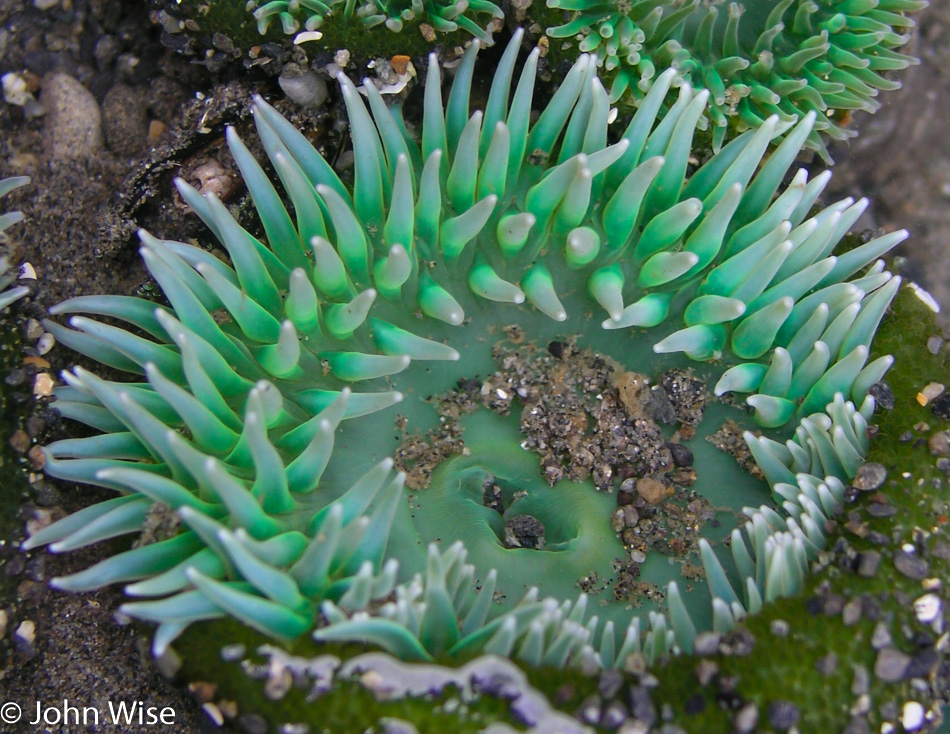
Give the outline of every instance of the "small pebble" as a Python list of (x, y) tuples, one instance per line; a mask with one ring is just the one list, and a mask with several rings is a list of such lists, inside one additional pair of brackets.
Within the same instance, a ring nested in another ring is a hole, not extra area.
[(269, 728), (265, 719), (259, 715), (255, 714), (247, 714), (237, 719), (242, 732), (246, 734), (267, 734)]
[(943, 339), (938, 335), (932, 335), (927, 340), (927, 348), (930, 353), (934, 355), (938, 354), (944, 343)]
[(932, 382), (925, 386), (916, 396), (917, 401), (921, 406), (925, 406), (940, 396), (945, 392), (945, 386), (940, 383), (934, 383)]
[(240, 643), (227, 645), (222, 647), (220, 652), (222, 660), (229, 662), (233, 662), (242, 658), (246, 652), (246, 646)]
[(719, 645), (722, 639), (719, 633), (711, 631), (708, 631), (697, 634), (693, 643), (693, 653), (698, 656), (710, 656), (718, 653)]
[(941, 431), (932, 434), (928, 440), (928, 445), (931, 455), (936, 456), (941, 456), (950, 453), (950, 441), (946, 432)]
[(708, 660), (701, 660), (697, 665), (695, 671), (697, 679), (701, 686), (706, 687), (718, 672), (718, 666), (714, 661)]
[(211, 702), (206, 702), (201, 707), (204, 712), (209, 718), (215, 726), (220, 727), (224, 724), (224, 717), (218, 706)]
[(881, 487), (887, 477), (887, 472), (884, 466), (875, 462), (868, 462), (858, 468), (852, 484), (858, 489), (864, 491), (871, 491)]
[(59, 159), (80, 159), (97, 155), (103, 146), (102, 120), (99, 106), (94, 96), (76, 79), (64, 73), (54, 73), (46, 76), (43, 81), (40, 103), (45, 110), (44, 128), (51, 157)]
[(862, 665), (856, 664), (853, 667), (854, 675), (851, 686), (851, 693), (856, 696), (859, 696), (867, 693), (870, 685), (870, 675), (866, 667)]
[(815, 668), (822, 675), (828, 676), (832, 674), (837, 670), (838, 664), (838, 656), (834, 653), (830, 653), (816, 660)]
[(852, 626), (858, 622), (861, 618), (862, 610), (862, 603), (860, 598), (853, 598), (844, 605), (842, 612), (842, 621), (847, 626)]
[(14, 633), (15, 637), (30, 645), (35, 641), (35, 623), (31, 620), (25, 620), (19, 624)]
[(890, 505), (881, 503), (872, 503), (868, 505), (867, 510), (868, 514), (872, 517), (879, 518), (889, 517), (894, 515), (897, 513), (897, 509)]
[(636, 488), (639, 495), (649, 504), (656, 504), (673, 493), (673, 489), (650, 477), (644, 477), (637, 481)]
[(55, 344), (55, 339), (53, 335), (47, 332), (42, 335), (37, 342), (37, 350), (40, 355), (44, 355), (50, 352)]
[(798, 707), (792, 702), (781, 700), (770, 702), (768, 709), (768, 716), (769, 724), (775, 729), (782, 731), (786, 731), (795, 726), (799, 722), (800, 714)]
[(893, 647), (886, 647), (879, 652), (875, 662), (874, 673), (877, 678), (885, 682), (897, 682), (903, 679), (911, 661), (910, 657), (901, 651)]
[(687, 467), (692, 466), (694, 459), (693, 452), (686, 446), (680, 443), (674, 443), (672, 442), (667, 444), (671, 454), (674, 464), (678, 467)]
[(872, 385), (868, 392), (875, 400), (876, 407), (887, 410), (892, 410), (896, 402), (890, 385), (885, 380)]
[(918, 598), (914, 602), (915, 615), (920, 622), (926, 623), (930, 623), (937, 619), (941, 613), (941, 601), (940, 597), (932, 593), (928, 593)]
[(753, 703), (748, 703), (737, 712), (733, 721), (735, 729), (738, 734), (746, 734), (754, 730), (758, 721), (758, 707)]
[(323, 104), (327, 97), (327, 86), (323, 79), (314, 71), (302, 69), (295, 64), (287, 64), (278, 79), (279, 86), (291, 100), (301, 107), (309, 109), (317, 109)]
[(884, 622), (879, 622), (874, 628), (871, 639), (871, 645), (875, 650), (879, 650), (891, 644), (892, 638), (888, 629)]
[(773, 634), (779, 637), (785, 637), (789, 634), (790, 626), (787, 621), (779, 619), (771, 620), (770, 629)]
[(904, 704), (901, 717), (901, 723), (905, 731), (910, 732), (921, 730), (925, 722), (925, 711), (922, 705), (915, 701), (909, 701)]
[(52, 394), (53, 387), (54, 385), (53, 380), (49, 373), (45, 372), (37, 373), (34, 383), (33, 392), (36, 397), (46, 397)]
[(915, 554), (911, 554), (904, 551), (898, 551), (895, 555), (894, 560), (894, 564), (898, 571), (903, 575), (914, 580), (922, 580), (927, 576), (929, 569), (929, 565), (926, 560)]
[(932, 413), (938, 418), (945, 420), (950, 419), (950, 393), (945, 393), (932, 402), (931, 407)]

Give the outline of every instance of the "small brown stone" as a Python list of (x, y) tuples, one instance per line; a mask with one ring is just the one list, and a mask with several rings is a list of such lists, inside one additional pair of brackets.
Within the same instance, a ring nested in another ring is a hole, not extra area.
[(928, 441), (928, 445), (931, 455), (940, 456), (950, 453), (950, 441), (946, 432), (941, 431), (932, 434)]
[(396, 73), (401, 75), (406, 73), (410, 61), (410, 57), (405, 55), (396, 55), (391, 58), (390, 63), (393, 69)]
[(644, 477), (637, 481), (636, 489), (640, 496), (649, 504), (656, 504), (672, 494), (673, 490), (657, 480), (650, 477)]

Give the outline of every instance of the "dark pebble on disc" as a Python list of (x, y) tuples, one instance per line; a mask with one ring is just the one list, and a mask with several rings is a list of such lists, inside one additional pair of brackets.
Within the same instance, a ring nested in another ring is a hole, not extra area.
[(670, 451), (674, 464), (678, 467), (687, 467), (692, 466), (694, 459), (693, 452), (686, 446), (680, 443), (671, 443), (666, 444)]
[(696, 693), (686, 699), (684, 706), (684, 711), (689, 715), (697, 715), (705, 710), (706, 706), (706, 701), (705, 696), (701, 693)]
[(884, 482), (887, 476), (887, 472), (884, 466), (875, 462), (869, 462), (858, 468), (852, 483), (858, 489), (864, 491), (870, 491), (879, 488)]
[(530, 515), (518, 515), (505, 522), (505, 534), (504, 543), (507, 548), (520, 548), (541, 549), (545, 544), (545, 528), (541, 521)]
[(936, 417), (945, 420), (950, 419), (950, 393), (945, 392), (939, 397), (934, 400), (931, 405), (931, 411)]
[(887, 382), (881, 381), (873, 385), (869, 388), (868, 392), (875, 400), (876, 407), (888, 410), (894, 409), (895, 403), (895, 399), (891, 388)]
[(910, 554), (903, 551), (898, 551), (894, 557), (894, 564), (898, 571), (903, 575), (914, 580), (921, 580), (925, 578), (929, 569), (929, 565), (926, 560), (914, 554)]
[(555, 340), (550, 342), (547, 347), (549, 353), (557, 359), (562, 359), (564, 356), (568, 346), (565, 342)]
[(798, 723), (800, 716), (799, 708), (792, 702), (781, 700), (770, 702), (768, 709), (768, 720), (772, 728), (781, 731), (786, 731), (790, 729)]

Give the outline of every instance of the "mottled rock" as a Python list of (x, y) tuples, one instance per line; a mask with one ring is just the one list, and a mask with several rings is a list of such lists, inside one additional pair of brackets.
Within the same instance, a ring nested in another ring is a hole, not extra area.
[(96, 155), (103, 147), (101, 112), (94, 96), (79, 82), (68, 74), (54, 73), (44, 77), (40, 102), (45, 111), (44, 127), (49, 155), (54, 159), (80, 159)]
[(887, 476), (887, 472), (884, 466), (879, 463), (873, 462), (869, 462), (859, 467), (853, 481), (853, 486), (863, 491), (871, 491), (877, 489), (883, 484)]
[(143, 151), (148, 139), (148, 124), (143, 96), (131, 87), (121, 84), (116, 84), (107, 93), (102, 104), (102, 125), (106, 143), (111, 151), (117, 155), (128, 157), (135, 157)]

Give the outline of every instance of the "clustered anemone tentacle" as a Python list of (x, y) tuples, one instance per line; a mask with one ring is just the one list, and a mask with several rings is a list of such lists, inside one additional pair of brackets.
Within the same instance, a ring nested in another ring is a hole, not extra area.
[[(29, 288), (22, 286), (9, 287), (16, 277), (16, 270), (11, 268), (12, 264), (9, 259), (9, 254), (0, 254), (0, 311), (5, 308), (29, 292)], [(6, 237), (5, 231), (10, 227), (23, 220), (24, 216), (19, 210), (0, 215), (0, 242), (4, 241)], [(15, 189), (30, 183), (29, 177), (20, 177), (10, 177), (0, 181), (0, 197), (4, 196)]]
[(426, 0), (367, 0), (361, 3), (351, 0), (266, 0), (261, 3), (256, 2), (248, 3), (248, 9), (252, 10), (260, 33), (265, 34), (273, 22), (278, 22), (284, 34), (293, 35), (301, 31), (317, 32), (329, 15), (340, 14), (348, 22), (359, 23), (367, 30), (383, 25), (392, 32), (401, 32), (405, 24), (412, 22), (427, 22), (435, 32), (448, 33), (461, 29), (482, 40), (489, 40), (488, 26), (492, 19), (504, 17), (501, 9), (490, 0)]
[(637, 105), (662, 69), (673, 67), (694, 87), (711, 90), (710, 104), (705, 114), (711, 124), (716, 148), (727, 134), (730, 119), (736, 119), (739, 129), (758, 127), (774, 113), (789, 124), (814, 111), (818, 117), (806, 144), (828, 157), (821, 134), (841, 141), (855, 134), (842, 121), (854, 110), (876, 111), (878, 91), (897, 89), (900, 84), (885, 77), (887, 72), (906, 68), (917, 61), (897, 51), (908, 42), (913, 21), (905, 15), (925, 8), (926, 0), (782, 0), (774, 2), (703, 2), (692, 0), (664, 4), (646, 0), (623, 3), (612, 0), (547, 0), (547, 7), (562, 11), (560, 20), (546, 29), (552, 48), (569, 48), (591, 53), (610, 83), (611, 102), (629, 98)]
[(625, 336), (639, 329), (664, 329), (653, 350), (730, 364), (716, 391), (746, 392), (758, 423), (772, 429), (799, 418), (794, 437), (784, 444), (748, 433), (746, 439), (787, 517), (763, 505), (732, 538), (738, 592), (707, 541), (698, 543), (713, 599), (712, 625), (723, 630), (770, 599), (799, 591), (808, 561), (824, 543), (824, 524), (865, 452), (873, 399), (866, 395), (891, 364), (887, 357), (866, 364), (871, 338), (899, 283), (877, 259), (907, 235), (886, 234), (837, 257), (832, 252), (867, 204), (847, 199), (808, 216), (829, 178), (798, 171), (787, 188), (780, 186), (816, 121), (810, 112), (764, 160), (780, 119), (738, 136), (687, 178), (691, 141), (710, 96), (684, 85), (676, 107), (657, 117), (676, 72), (661, 73), (616, 144), (608, 144), (609, 99), (590, 56), (582, 56), (534, 123), (530, 123), (538, 50), (532, 52), (515, 80), (520, 30), (501, 59), (484, 110), (468, 114), (477, 43), (466, 53), (444, 109), (437, 63), (430, 63), (418, 140), (367, 81), (365, 104), (349, 79), (339, 79), (352, 130), (355, 167), (352, 192), (302, 135), (259, 97), (252, 108), (259, 138), (293, 208), (293, 215), (233, 129), (227, 139), (260, 217), (266, 243), (243, 228), (221, 202), (178, 181), (180, 193), (228, 252), (228, 263), (197, 247), (141, 234), (143, 259), (171, 307), (125, 297), (73, 298), (52, 309), (54, 315), (89, 313), (125, 321), (133, 331), (74, 314), (69, 328), (46, 322), (58, 341), (111, 367), (144, 376), (144, 382), (111, 382), (77, 367), (55, 393), (61, 414), (102, 432), (94, 437), (59, 441), (46, 448), (48, 474), (116, 490), (117, 496), (49, 525), (25, 543), (63, 552), (142, 529), (148, 513), (171, 507), (183, 525), (176, 535), (114, 556), (54, 584), (77, 592), (127, 582), (128, 614), (158, 623), (158, 652), (192, 622), (230, 615), (275, 638), (296, 637), (317, 625), (316, 638), (371, 641), (409, 659), (488, 651), (557, 666), (588, 659), (612, 667), (636, 649), (654, 658), (691, 647), (696, 625), (675, 582), (668, 584), (667, 612), (633, 617), (624, 631), (590, 613), (587, 600), (541, 598), (535, 588), (504, 610), (492, 604), (499, 572), (474, 569), (462, 544), (429, 545), (414, 572), (396, 560), (406, 476), (385, 458), (345, 490), (327, 479), (340, 431), (362, 416), (386, 409), (404, 398), (383, 379), (421, 368), (415, 362), (456, 362), (461, 354), (450, 342), (473, 311), (506, 320), (531, 310), (559, 323), (568, 317), (567, 294), (584, 293), (607, 314), (602, 326)]

